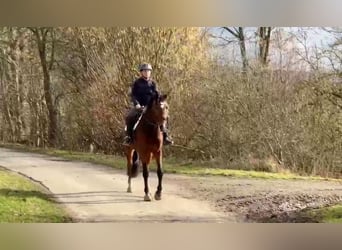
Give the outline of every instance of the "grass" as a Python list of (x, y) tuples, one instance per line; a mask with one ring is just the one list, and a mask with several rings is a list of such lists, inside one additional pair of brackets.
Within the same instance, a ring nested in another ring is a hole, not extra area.
[(0, 223), (41, 223), (64, 222), (71, 222), (70, 218), (62, 208), (52, 200), (42, 187), (17, 174), (1, 169), (0, 170)]
[[(326, 178), (318, 176), (303, 176), (292, 173), (274, 173), (257, 171), (216, 168), (201, 166), (192, 163), (184, 164), (177, 163), (174, 159), (163, 158), (163, 163), (164, 173), (171, 173), (198, 176), (205, 176), (209, 175), (214, 176), (227, 176), (237, 178), (247, 178), (270, 179), (299, 180), (321, 180), (342, 181), (339, 179)], [(1, 146), (27, 152), (27, 151), (45, 154), (53, 156), (57, 156), (66, 159), (78, 161), (82, 161), (109, 166), (118, 169), (126, 169), (126, 160), (123, 156), (113, 155), (96, 154), (80, 152), (52, 149), (33, 148), (18, 144), (2, 144)], [(153, 163), (149, 166), (152, 171), (156, 171), (156, 164)]]
[(342, 205), (334, 205), (336, 206), (327, 207), (309, 211), (310, 212), (307, 212), (309, 216), (314, 218), (323, 223), (342, 223)]

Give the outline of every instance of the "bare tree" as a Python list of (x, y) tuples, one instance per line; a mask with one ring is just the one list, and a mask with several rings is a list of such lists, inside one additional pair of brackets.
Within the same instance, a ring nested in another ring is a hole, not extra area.
[(0, 44), (2, 51), (0, 57), (2, 64), (0, 68), (1, 76), (1, 86), (2, 102), (5, 120), (8, 126), (8, 135), (12, 141), (22, 141), (24, 134), (25, 123), (23, 117), (23, 109), (24, 91), (23, 72), (22, 72), (24, 63), (23, 52), (25, 45), (25, 33), (23, 29), (19, 28), (2, 28), (2, 44)]
[(227, 31), (231, 34), (236, 38), (238, 39), (240, 50), (242, 60), (242, 64), (243, 72), (247, 72), (248, 68), (248, 61), (247, 57), (245, 39), (244, 28), (242, 27), (237, 27), (239, 28), (233, 27), (234, 28), (227, 27), (223, 27), (223, 29)]
[(262, 65), (267, 65), (268, 63), (269, 46), (270, 46), (271, 35), (272, 27), (259, 27), (257, 32), (259, 47), (259, 52), (258, 54), (259, 60)]
[[(54, 32), (53, 28), (28, 28), (31, 30), (35, 37), (36, 42), (42, 69), (43, 73), (44, 90), (44, 94), (46, 103), (48, 110), (49, 124), (48, 141), (49, 145), (54, 146), (56, 145), (57, 133), (57, 112), (53, 98), (51, 87), (51, 81), (50, 72), (53, 66), (54, 62), (54, 47), (55, 41), (54, 36)], [(48, 36), (50, 36), (50, 55), (48, 59)]]

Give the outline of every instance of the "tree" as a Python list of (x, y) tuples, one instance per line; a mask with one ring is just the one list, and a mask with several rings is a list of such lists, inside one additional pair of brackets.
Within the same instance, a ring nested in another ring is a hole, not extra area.
[(11, 141), (21, 141), (25, 135), (25, 123), (23, 116), (24, 89), (23, 73), (24, 63), (24, 53), (23, 51), (25, 47), (25, 31), (20, 28), (2, 28), (1, 33), (1, 37), (2, 37), (0, 46), (1, 50), (0, 55), (1, 67), (0, 65), (1, 83), (1, 97), (4, 119), (6, 125), (7, 135)]
[[(57, 136), (57, 112), (53, 98), (51, 87), (51, 81), (50, 72), (53, 66), (54, 62), (54, 47), (55, 41), (53, 28), (29, 28), (34, 35), (37, 46), (38, 51), (42, 69), (43, 73), (44, 91), (44, 95), (48, 111), (49, 122), (48, 133), (48, 142), (50, 146), (56, 146), (57, 140), (56, 142)], [(50, 55), (48, 59), (48, 49), (50, 49)], [(50, 38), (50, 40), (47, 39)]]
[(242, 60), (242, 64), (243, 72), (245, 72), (246, 73), (248, 69), (248, 61), (246, 51), (245, 37), (244, 32), (244, 28), (242, 27), (235, 28), (237, 27), (230, 28), (228, 27), (223, 27), (223, 29), (227, 31), (231, 34), (236, 38), (238, 39), (240, 50)]
[(259, 50), (258, 57), (261, 64), (265, 66), (268, 64), (268, 60), (269, 48), (271, 36), (272, 27), (259, 27), (257, 33), (258, 38)]

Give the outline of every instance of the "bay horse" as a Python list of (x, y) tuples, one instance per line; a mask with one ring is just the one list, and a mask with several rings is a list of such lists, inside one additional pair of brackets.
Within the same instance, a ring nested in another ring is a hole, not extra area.
[(133, 138), (133, 142), (127, 146), (125, 151), (127, 160), (127, 165), (128, 185), (127, 192), (132, 192), (131, 183), (131, 178), (137, 177), (140, 163), (142, 165), (144, 182), (144, 193), (145, 191), (144, 201), (151, 201), (152, 197), (149, 191), (148, 179), (149, 175), (149, 169), (148, 167), (152, 159), (155, 158), (157, 166), (158, 185), (157, 190), (154, 196), (155, 200), (161, 200), (162, 194), (162, 180), (163, 176), (162, 159), (163, 135), (160, 127), (166, 120), (168, 116), (168, 105), (166, 101), (167, 95), (162, 95), (156, 94), (151, 100), (149, 104), (145, 107), (141, 117), (134, 131)]

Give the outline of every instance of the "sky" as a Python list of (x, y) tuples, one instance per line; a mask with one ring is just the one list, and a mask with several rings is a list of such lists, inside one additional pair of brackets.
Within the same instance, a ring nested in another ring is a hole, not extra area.
[[(302, 43), (306, 43), (308, 50), (308, 54), (311, 59), (314, 54), (315, 48), (320, 49), (326, 48), (335, 41), (336, 37), (329, 33), (318, 27), (276, 27), (272, 32), (272, 36), (273, 40), (271, 41), (270, 56), (271, 64), (275, 67), (283, 67), (287, 64), (291, 64), (293, 68), (298, 67), (298, 63), (305, 67), (299, 56), (299, 53), (304, 54), (304, 47)], [(212, 54), (218, 58), (221, 63), (231, 65), (241, 64), (241, 59), (239, 45), (237, 42), (227, 44), (224, 40), (217, 37), (222, 37), (228, 40), (232, 40), (233, 36), (228, 31), (224, 31), (221, 27), (213, 27), (208, 28), (208, 32), (216, 38), (211, 38), (210, 40), (214, 46)], [(256, 57), (257, 49), (257, 45), (255, 38), (256, 27), (245, 27), (247, 53), (248, 59), (252, 62)], [(327, 59), (322, 59), (323, 64), (328, 63)], [(339, 35), (340, 39), (342, 38), (341, 32)]]

